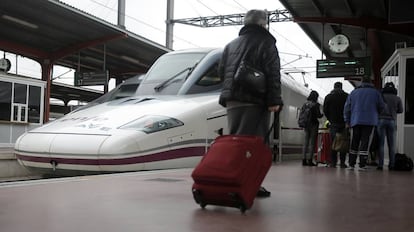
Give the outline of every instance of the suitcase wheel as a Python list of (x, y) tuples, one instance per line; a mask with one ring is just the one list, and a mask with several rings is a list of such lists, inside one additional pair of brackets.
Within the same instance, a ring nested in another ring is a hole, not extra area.
[(241, 197), (236, 193), (229, 193), (233, 200), (239, 204), (238, 208), (240, 209), (241, 213), (246, 213), (244, 212), (248, 209), (247, 208)]
[(196, 189), (192, 189), (193, 196), (196, 203), (199, 204), (202, 209), (204, 209), (207, 204), (205, 204), (202, 200), (201, 192), (200, 191)]
[(246, 208), (244, 205), (245, 204), (241, 204), (239, 208), (242, 214), (243, 213), (244, 214), (247, 209)]

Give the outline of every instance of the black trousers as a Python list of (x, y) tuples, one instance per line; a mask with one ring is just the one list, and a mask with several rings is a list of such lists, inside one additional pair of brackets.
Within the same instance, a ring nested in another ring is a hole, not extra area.
[(374, 133), (374, 131), (375, 127), (370, 125), (356, 125), (351, 128), (351, 141), (349, 155), (349, 163), (351, 167), (355, 166), (358, 155), (359, 155), (359, 165), (360, 167), (364, 167), (366, 165), (368, 157), (370, 147)]

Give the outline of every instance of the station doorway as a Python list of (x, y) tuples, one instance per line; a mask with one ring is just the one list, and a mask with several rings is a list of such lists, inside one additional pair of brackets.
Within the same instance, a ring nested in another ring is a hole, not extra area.
[(396, 148), (398, 153), (405, 153), (412, 158), (414, 158), (414, 144), (411, 139), (414, 137), (414, 48), (402, 48), (396, 50), (381, 69), (382, 86), (388, 82), (393, 82), (398, 91), (398, 95), (402, 99), (404, 110), (403, 114), (397, 114), (397, 129)]

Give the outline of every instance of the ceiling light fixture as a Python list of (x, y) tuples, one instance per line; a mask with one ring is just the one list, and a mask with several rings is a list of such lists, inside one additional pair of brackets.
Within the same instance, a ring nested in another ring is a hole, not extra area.
[(28, 22), (24, 20), (7, 15), (2, 15), (2, 18), (7, 20), (18, 24), (24, 26), (34, 29), (38, 29), (38, 25)]

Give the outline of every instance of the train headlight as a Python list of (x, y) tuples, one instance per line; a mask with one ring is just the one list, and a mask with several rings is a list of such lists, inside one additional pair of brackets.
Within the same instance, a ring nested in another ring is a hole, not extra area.
[(165, 116), (149, 115), (147, 115), (139, 118), (124, 125), (119, 128), (122, 129), (128, 129), (141, 131), (147, 133), (147, 134), (156, 132), (176, 127), (184, 125), (184, 123), (177, 119)]

